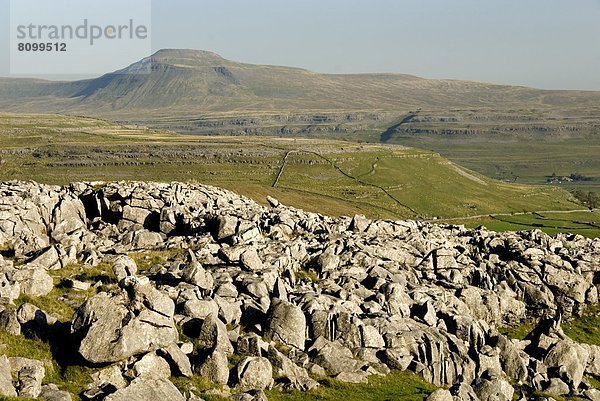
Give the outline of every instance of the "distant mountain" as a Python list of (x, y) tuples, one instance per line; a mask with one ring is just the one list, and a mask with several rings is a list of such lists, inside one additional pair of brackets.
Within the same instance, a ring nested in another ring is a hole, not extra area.
[[(465, 81), (424, 79), (409, 75), (395, 74), (358, 74), (348, 75), (320, 74), (297, 68), (246, 64), (229, 61), (211, 52), (191, 50), (162, 50), (122, 70), (106, 74), (98, 78), (71, 82), (56, 82), (26, 79), (0, 79), (0, 109), (7, 111), (52, 112), (88, 115), (120, 120), (150, 121), (160, 126), (193, 130), (194, 119), (209, 119), (208, 129), (221, 125), (251, 127), (244, 132), (252, 132), (252, 126), (277, 126), (279, 130), (285, 129), (285, 125), (314, 124), (325, 121), (335, 124), (354, 120), (368, 123), (418, 109), (451, 110), (457, 108), (502, 109), (532, 109), (553, 110), (564, 107), (594, 107), (600, 103), (600, 92), (570, 91), (548, 91), (522, 87)], [(148, 71), (148, 74), (135, 74), (131, 72)], [(222, 124), (213, 119), (228, 121)]]

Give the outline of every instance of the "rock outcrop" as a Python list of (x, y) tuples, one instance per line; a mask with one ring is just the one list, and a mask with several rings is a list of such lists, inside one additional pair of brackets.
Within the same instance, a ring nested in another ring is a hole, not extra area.
[[(184, 400), (184, 396), (167, 380), (170, 375), (189, 377), (198, 374), (233, 391), (254, 399), (273, 386), (306, 391), (318, 386), (315, 376), (328, 375), (347, 382), (364, 382), (371, 374), (387, 374), (391, 369), (414, 371), (436, 386), (449, 388), (431, 395), (431, 400), (511, 400), (515, 388), (561, 395), (595, 396), (583, 377), (600, 374), (600, 348), (576, 343), (561, 332), (559, 320), (579, 315), (587, 305), (597, 303), (600, 284), (600, 241), (564, 233), (551, 237), (539, 231), (503, 233), (409, 221), (374, 221), (361, 216), (334, 218), (286, 207), (271, 197), (268, 208), (219, 188), (179, 183), (79, 183), (64, 187), (15, 182), (0, 184), (0, 248), (8, 250), (0, 261), (0, 298), (8, 305), (23, 294), (35, 297), (48, 294), (54, 286), (48, 271), (62, 269), (75, 261), (92, 267), (102, 261), (111, 265), (116, 284), (109, 289), (100, 288), (78, 308), (71, 322), (72, 337), (82, 358), (100, 370), (84, 394), (94, 400)], [(16, 367), (0, 358), (0, 394), (37, 397), (61, 391), (53, 387), (42, 387), (43, 372), (37, 364)], [(15, 334), (37, 313), (24, 307), (21, 312), (6, 307), (0, 314), (0, 328)], [(140, 272), (129, 252), (178, 249), (168, 259)], [(512, 340), (499, 333), (496, 327), (516, 324), (528, 319), (540, 319), (540, 325), (523, 341)], [(180, 332), (193, 340), (193, 344), (180, 338)]]

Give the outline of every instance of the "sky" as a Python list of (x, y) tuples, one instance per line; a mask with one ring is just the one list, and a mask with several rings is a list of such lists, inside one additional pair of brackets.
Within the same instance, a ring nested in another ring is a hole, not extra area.
[[(546, 89), (573, 89), (600, 90), (600, 0), (210, 0), (152, 0), (152, 52), (164, 48), (187, 48), (213, 51), (228, 59), (242, 62), (300, 67), (323, 73), (348, 73), (391, 72), (412, 74), (428, 78), (449, 78), (531, 86)], [(0, 29), (0, 76), (8, 76), (10, 56), (9, 33), (7, 29)], [(0, 0), (0, 26), (9, 27), (9, 0)]]

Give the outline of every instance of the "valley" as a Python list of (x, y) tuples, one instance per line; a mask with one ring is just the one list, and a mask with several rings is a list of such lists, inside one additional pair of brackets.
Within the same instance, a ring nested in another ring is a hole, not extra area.
[(568, 192), (549, 185), (529, 186), (493, 180), (452, 163), (435, 152), (396, 145), (384, 145), (317, 139), (256, 137), (192, 136), (133, 126), (119, 125), (95, 119), (52, 115), (32, 115), (4, 114), (0, 116), (0, 181), (35, 179), (44, 183), (65, 185), (74, 180), (97, 181), (193, 181), (227, 188), (265, 203), (267, 196), (275, 197), (285, 204), (311, 211), (336, 215), (364, 214), (372, 218), (446, 219), (493, 214), (556, 210), (577, 210), (583, 208)]

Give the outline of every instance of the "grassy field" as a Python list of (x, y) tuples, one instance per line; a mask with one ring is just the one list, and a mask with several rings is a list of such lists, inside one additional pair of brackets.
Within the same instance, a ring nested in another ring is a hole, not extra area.
[(482, 225), (491, 230), (498, 231), (516, 231), (533, 228), (539, 229), (551, 235), (563, 232), (571, 232), (581, 234), (591, 238), (600, 237), (600, 212), (596, 210), (595, 211), (566, 213), (536, 213), (521, 215), (487, 217), (464, 222), (466, 226), (474, 228)]
[(64, 184), (75, 181), (118, 180), (191, 181), (228, 188), (263, 203), (268, 195), (276, 197), (285, 204), (331, 215), (351, 215), (359, 213), (375, 218), (454, 218), (481, 215), (543, 210), (572, 210), (581, 208), (567, 192), (551, 186), (514, 185), (491, 179), (450, 162), (434, 152), (390, 145), (361, 144), (319, 139), (297, 139), (253, 137), (204, 137), (188, 136), (131, 126), (121, 126), (93, 119), (52, 115), (26, 115), (0, 114), (0, 180), (34, 180), (45, 183)]
[[(554, 175), (558, 178), (555, 182), (567, 189), (578, 189), (590, 191), (600, 191), (600, 143), (598, 109), (594, 107), (585, 107), (575, 103), (562, 109), (546, 110), (521, 108), (507, 109), (481, 109), (425, 110), (413, 112), (408, 120), (384, 136), (387, 142), (427, 149), (437, 152), (461, 165), (493, 178), (510, 182), (534, 184), (544, 184)], [(560, 177), (568, 177), (572, 174), (587, 178), (572, 181)]]
[(545, 184), (552, 174), (559, 176), (569, 176), (573, 174), (580, 174), (590, 177), (591, 181), (565, 182), (559, 185), (568, 190), (577, 189), (600, 192), (600, 138), (574, 139), (567, 139), (559, 141), (528, 141), (500, 142), (494, 141), (480, 142), (462, 141), (455, 138), (451, 139), (411, 138), (409, 139), (397, 139), (396, 142), (409, 146), (417, 146), (435, 151), (465, 167), (479, 172), (489, 177), (512, 182), (532, 184)]
[(336, 401), (340, 400), (351, 401), (374, 401), (391, 400), (414, 401), (421, 401), (436, 388), (436, 387), (426, 382), (419, 376), (410, 372), (393, 372), (385, 377), (371, 376), (368, 384), (347, 384), (327, 379), (320, 382), (321, 386), (309, 393), (296, 391), (286, 393), (275, 390), (268, 392), (268, 398), (272, 401)]

